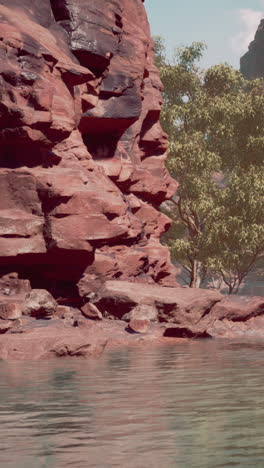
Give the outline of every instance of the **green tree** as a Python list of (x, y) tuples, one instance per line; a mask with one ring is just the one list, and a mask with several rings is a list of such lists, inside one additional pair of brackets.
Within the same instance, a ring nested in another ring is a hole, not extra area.
[(206, 46), (201, 42), (197, 42), (188, 47), (178, 48), (172, 61), (166, 59), (164, 43), (160, 37), (155, 40), (156, 65), (159, 67), (164, 88), (164, 102), (161, 118), (163, 127), (169, 136), (169, 148), (168, 167), (171, 173), (180, 182), (177, 194), (165, 207), (174, 222), (172, 228), (165, 238), (170, 246), (173, 255), (182, 265), (188, 273), (190, 287), (200, 287), (209, 276), (220, 276), (227, 286), (229, 293), (237, 292), (245, 277), (263, 252), (264, 244), (263, 210), (264, 202), (263, 165), (264, 143), (264, 80), (260, 79), (249, 82), (244, 79), (240, 72), (225, 64), (215, 66), (203, 72), (197, 65)]

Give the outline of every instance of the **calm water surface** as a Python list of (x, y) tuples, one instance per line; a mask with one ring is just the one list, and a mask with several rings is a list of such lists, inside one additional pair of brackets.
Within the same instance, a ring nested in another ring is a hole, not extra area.
[(182, 345), (153, 348), (126, 349), (106, 353), (100, 359), (82, 360), (59, 360), (51, 362), (0, 362), (0, 466), (4, 468), (110, 468), (114, 467), (135, 468), (168, 468), (264, 467), (264, 345), (239, 344), (222, 341), (201, 341)]

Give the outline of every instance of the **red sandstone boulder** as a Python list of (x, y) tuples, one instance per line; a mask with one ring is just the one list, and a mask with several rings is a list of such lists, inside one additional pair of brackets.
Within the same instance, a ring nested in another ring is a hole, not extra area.
[(219, 303), (215, 304), (211, 311), (209, 316), (204, 319), (203, 324), (207, 329), (211, 336), (217, 336), (228, 337), (228, 338), (245, 336), (260, 337), (258, 336), (264, 337), (264, 297), (251, 297), (230, 295), (226, 297)]
[(0, 302), (0, 319), (3, 320), (15, 320), (21, 317), (22, 313), (22, 304), (17, 302)]
[(251, 339), (264, 340), (264, 316), (258, 316), (245, 321), (240, 322), (236, 322), (225, 319), (221, 320), (214, 320), (210, 322), (207, 326), (207, 330), (209, 335), (216, 338), (241, 339), (243, 341), (246, 339)]
[(26, 299), (23, 305), (23, 315), (29, 315), (38, 319), (42, 318), (46, 318), (52, 316), (55, 312), (57, 307), (57, 303), (48, 291), (40, 289), (33, 289), (26, 297)]
[(129, 314), (129, 319), (132, 320), (147, 320), (153, 322), (157, 322), (158, 318), (158, 311), (156, 307), (152, 305), (145, 304), (141, 304), (133, 308)]
[(156, 285), (143, 284), (139, 286), (136, 284), (124, 281), (107, 281), (98, 292), (93, 302), (97, 305), (100, 310), (107, 310), (114, 315), (120, 318), (126, 313), (130, 312), (135, 306), (139, 306), (138, 310), (140, 314), (140, 306), (143, 305), (151, 306), (151, 312), (156, 308), (159, 314), (157, 314), (159, 321), (179, 324), (183, 326), (190, 326), (198, 324), (201, 319), (209, 313), (213, 306), (224, 297), (218, 292), (198, 289), (184, 288), (166, 288)]
[(219, 303), (214, 306), (211, 311), (210, 315), (216, 319), (221, 320), (226, 319), (234, 322), (245, 321), (257, 316), (264, 315), (264, 297), (252, 297), (233, 295), (231, 295), (226, 297)]
[(87, 303), (81, 307), (81, 310), (84, 316), (90, 319), (97, 320), (102, 320), (103, 317), (102, 314), (96, 306), (92, 303)]
[(150, 328), (151, 324), (151, 323), (149, 320), (145, 319), (131, 319), (129, 322), (129, 328), (133, 331), (139, 333), (147, 333)]

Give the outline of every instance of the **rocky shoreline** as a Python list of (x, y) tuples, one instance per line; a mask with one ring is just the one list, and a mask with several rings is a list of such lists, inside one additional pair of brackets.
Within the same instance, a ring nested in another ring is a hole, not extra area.
[(163, 344), (174, 344), (188, 340), (185, 339), (169, 338), (163, 338), (164, 326), (153, 325), (149, 331), (144, 334), (132, 333), (128, 331), (127, 323), (120, 321), (111, 321), (105, 320), (101, 323), (95, 322), (88, 320), (84, 323), (81, 319), (78, 327), (72, 327), (60, 320), (50, 320), (49, 323), (38, 322), (19, 330), (0, 336), (0, 359), (9, 361), (13, 360), (20, 361), (33, 361), (68, 358), (75, 359), (99, 358), (103, 353), (113, 349), (134, 346), (147, 346), (145, 345), (157, 346)]
[(264, 337), (264, 297), (225, 297), (215, 291), (180, 288), (176, 281), (176, 270), (170, 259), (169, 248), (160, 242), (161, 236), (170, 228), (171, 220), (159, 210), (160, 205), (175, 194), (178, 184), (166, 170), (167, 140), (159, 121), (162, 102), (162, 86), (154, 58), (153, 43), (143, 0), (41, 0), (2, 0), (0, 6), (0, 188), (0, 359), (33, 359), (98, 356), (111, 346), (163, 341), (176, 343), (180, 340), (215, 337)]
[(156, 285), (141, 285), (124, 281), (108, 281), (80, 307), (59, 304), (48, 291), (35, 289), (17, 294), (0, 296), (0, 360), (36, 360), (69, 357), (74, 358), (78, 357), (82, 358), (99, 357), (105, 350), (120, 346), (139, 346), (149, 344), (155, 345), (167, 343), (174, 344), (191, 339), (226, 338), (243, 340), (248, 339), (264, 340), (264, 297), (224, 296), (216, 291), (186, 288), (166, 288)]

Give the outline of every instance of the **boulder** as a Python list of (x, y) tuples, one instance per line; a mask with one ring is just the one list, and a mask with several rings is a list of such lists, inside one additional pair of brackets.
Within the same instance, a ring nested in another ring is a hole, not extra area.
[(147, 333), (149, 330), (151, 326), (151, 324), (150, 320), (144, 319), (131, 319), (129, 323), (129, 327), (133, 332), (142, 333)]
[(102, 320), (103, 318), (102, 314), (99, 310), (94, 304), (90, 302), (91, 303), (87, 303), (81, 307), (81, 310), (84, 316), (87, 318), (95, 320)]
[(254, 317), (264, 315), (264, 297), (252, 296), (247, 296), (229, 295), (221, 300), (221, 302), (214, 305), (211, 311), (210, 316), (215, 319), (221, 320), (226, 319), (235, 322), (239, 322), (246, 321)]
[(122, 320), (148, 320), (154, 322), (158, 321), (158, 311), (156, 307), (152, 305), (144, 304), (140, 304), (133, 308), (129, 313), (122, 317)]
[[(199, 289), (183, 288), (164, 288), (157, 285), (141, 284), (140, 286), (134, 283), (123, 281), (106, 281), (104, 285), (98, 291), (96, 296), (93, 300), (100, 310), (106, 310), (120, 319), (124, 314), (129, 313), (136, 307), (139, 315), (145, 310), (147, 320), (151, 313), (153, 318), (157, 309), (157, 317), (160, 322), (166, 322), (178, 324), (182, 326), (188, 326), (197, 325), (202, 318), (208, 315), (212, 308), (217, 302), (221, 301), (223, 297), (219, 292)], [(143, 304), (144, 308), (140, 309)]]
[(231, 295), (226, 297), (220, 302), (214, 305), (209, 316), (200, 324), (207, 328), (208, 332), (211, 336), (219, 336), (227, 338), (248, 337), (264, 338), (264, 297), (252, 297)]
[(20, 318), (22, 314), (22, 304), (18, 302), (0, 302), (0, 319), (5, 320), (14, 320)]
[(57, 307), (57, 303), (50, 293), (48, 291), (41, 289), (33, 289), (26, 297), (25, 303), (23, 305), (23, 314), (39, 319), (48, 318), (52, 316), (55, 312)]

